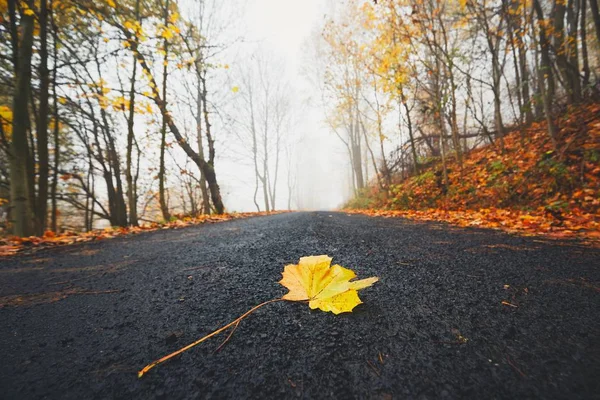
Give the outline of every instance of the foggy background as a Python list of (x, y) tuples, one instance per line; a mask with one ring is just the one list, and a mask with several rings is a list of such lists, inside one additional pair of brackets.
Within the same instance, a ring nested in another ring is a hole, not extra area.
[[(338, 138), (327, 128), (318, 79), (314, 71), (315, 66), (314, 47), (320, 36), (325, 19), (335, 8), (332, 2), (324, 0), (247, 0), (214, 1), (208, 0), (207, 8), (215, 7), (213, 26), (218, 26), (215, 41), (227, 48), (215, 58), (230, 67), (226, 70), (215, 70), (213, 74), (222, 76), (207, 80), (214, 96), (219, 99), (220, 118), (216, 120), (214, 132), (217, 140), (216, 170), (226, 208), (230, 211), (257, 211), (253, 199), (255, 187), (255, 173), (249, 154), (249, 143), (240, 143), (238, 136), (240, 128), (233, 120), (238, 111), (231, 108), (237, 105), (236, 98), (244, 95), (245, 88), (238, 74), (253, 67), (251, 57), (257, 54), (263, 55), (266, 60), (280, 66), (270, 78), (274, 80), (281, 79), (285, 80), (285, 91), (289, 105), (291, 122), (286, 134), (287, 148), (281, 152), (281, 164), (278, 175), (276, 209), (287, 209), (289, 203), (292, 209), (312, 209), (319, 210), (334, 209), (342, 205), (351, 195), (351, 177), (345, 148)], [(185, 155), (177, 149), (172, 149), (175, 158), (185, 160)], [(192, 10), (197, 7), (197, 2), (191, 1), (188, 5)], [(232, 88), (239, 90), (232, 94)]]

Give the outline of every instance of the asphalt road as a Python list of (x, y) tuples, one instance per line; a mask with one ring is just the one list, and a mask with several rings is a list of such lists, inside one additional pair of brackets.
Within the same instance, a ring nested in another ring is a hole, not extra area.
[[(448, 225), (323, 212), (307, 212), (246, 219), (174, 230), (159, 231), (0, 259), (0, 399), (30, 399), (331, 398), (419, 399), (432, 398), (514, 399), (519, 398), (600, 398), (600, 250), (531, 238), (516, 237), (490, 230), (453, 228)], [(297, 262), (300, 256), (328, 254), (338, 263), (356, 271), (359, 277), (380, 276), (380, 282), (360, 292), (363, 303), (353, 313), (338, 315), (309, 310), (307, 304), (280, 302), (268, 305), (244, 320), (226, 345), (215, 353), (225, 334), (204, 343), (138, 379), (135, 373), (149, 362), (183, 346), (236, 318), (254, 305), (281, 296), (287, 291), (277, 283), (284, 265)]]

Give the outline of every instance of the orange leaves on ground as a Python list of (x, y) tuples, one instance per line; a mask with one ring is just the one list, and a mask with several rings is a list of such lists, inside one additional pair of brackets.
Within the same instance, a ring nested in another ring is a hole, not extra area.
[(196, 217), (186, 217), (162, 224), (154, 222), (135, 227), (114, 227), (82, 233), (66, 232), (57, 235), (53, 232), (47, 231), (43, 237), (11, 237), (6, 239), (0, 240), (0, 256), (8, 256), (13, 255), (28, 249), (37, 248), (44, 248), (112, 238), (125, 235), (141, 233), (147, 231), (155, 231), (161, 229), (174, 229), (206, 223), (214, 223), (256, 216), (277, 214), (285, 211), (267, 212), (256, 212), (236, 213), (217, 215), (203, 215)]
[(547, 237), (556, 239), (567, 238), (578, 238), (590, 244), (600, 244), (600, 223), (597, 215), (575, 212), (563, 216), (563, 220), (558, 224), (557, 220), (543, 209), (536, 212), (525, 212), (516, 210), (493, 208), (474, 210), (448, 210), (432, 208), (425, 210), (346, 210), (346, 212), (364, 214), (372, 216), (393, 217), (401, 217), (423, 221), (440, 221), (463, 227), (477, 227), (497, 229), (521, 235), (543, 235)]
[(282, 299), (293, 301), (308, 301), (311, 309), (318, 309), (336, 314), (352, 311), (355, 306), (362, 303), (356, 291), (370, 286), (379, 280), (375, 277), (350, 282), (357, 276), (354, 272), (339, 265), (330, 266), (332, 258), (325, 255), (319, 256), (302, 257), (297, 265), (287, 265), (283, 271), (283, 278), (278, 282), (290, 290)]
[(357, 305), (362, 303), (358, 296), (357, 291), (370, 286), (378, 280), (377, 276), (355, 281), (350, 281), (357, 276), (354, 272), (339, 265), (330, 266), (332, 258), (325, 255), (302, 257), (298, 264), (292, 264), (285, 266), (282, 279), (278, 282), (290, 290), (283, 297), (264, 302), (254, 307), (236, 319), (207, 335), (184, 347), (149, 364), (137, 373), (139, 379), (153, 368), (162, 363), (184, 352), (218, 334), (232, 327), (230, 334), (218, 348), (219, 349), (228, 341), (242, 320), (258, 309), (268, 304), (281, 301), (302, 301), (308, 302), (310, 308), (338, 314), (345, 312), (351, 312)]
[(352, 211), (373, 215), (398, 216), (420, 220), (443, 221), (462, 226), (476, 226), (499, 229), (515, 233), (544, 235), (556, 238), (578, 238), (592, 242), (600, 242), (600, 124), (597, 117), (600, 113), (600, 104), (586, 104), (570, 110), (556, 122), (560, 128), (558, 149), (554, 150), (548, 136), (546, 123), (535, 123), (527, 128), (514, 130), (505, 136), (503, 150), (498, 141), (495, 146), (490, 145), (473, 150), (466, 155), (462, 167), (450, 156), (448, 162), (448, 189), (444, 188), (441, 162), (435, 160), (423, 167), (419, 175), (395, 180), (386, 192), (373, 186), (362, 196), (350, 202), (347, 208), (372, 208)]

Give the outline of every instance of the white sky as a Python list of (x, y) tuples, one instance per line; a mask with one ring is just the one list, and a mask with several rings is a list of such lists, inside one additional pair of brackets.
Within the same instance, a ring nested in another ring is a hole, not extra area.
[(245, 18), (251, 36), (259, 40), (263, 39), (267, 44), (293, 64), (298, 62), (298, 56), (302, 43), (306, 40), (315, 24), (323, 17), (324, 5), (324, 0), (250, 0)]

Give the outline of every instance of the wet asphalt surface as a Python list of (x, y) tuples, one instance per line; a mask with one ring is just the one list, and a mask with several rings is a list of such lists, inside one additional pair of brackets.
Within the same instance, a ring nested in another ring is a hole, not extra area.
[[(454, 228), (447, 225), (324, 212), (304, 212), (254, 218), (174, 230), (167, 230), (47, 250), (0, 260), (0, 379), (0, 399), (49, 399), (318, 398), (431, 399), (600, 398), (600, 250), (532, 238), (516, 237), (490, 230)], [(278, 284), (284, 264), (294, 263), (303, 255), (329, 254), (335, 262), (355, 270), (359, 277), (379, 276), (381, 281), (360, 293), (363, 303), (350, 314), (338, 315), (309, 310), (307, 304), (280, 302), (266, 306), (244, 320), (224, 348), (214, 352), (227, 334), (213, 338), (137, 379), (136, 372), (148, 363), (228, 323), (258, 303), (282, 296), (287, 290)]]

